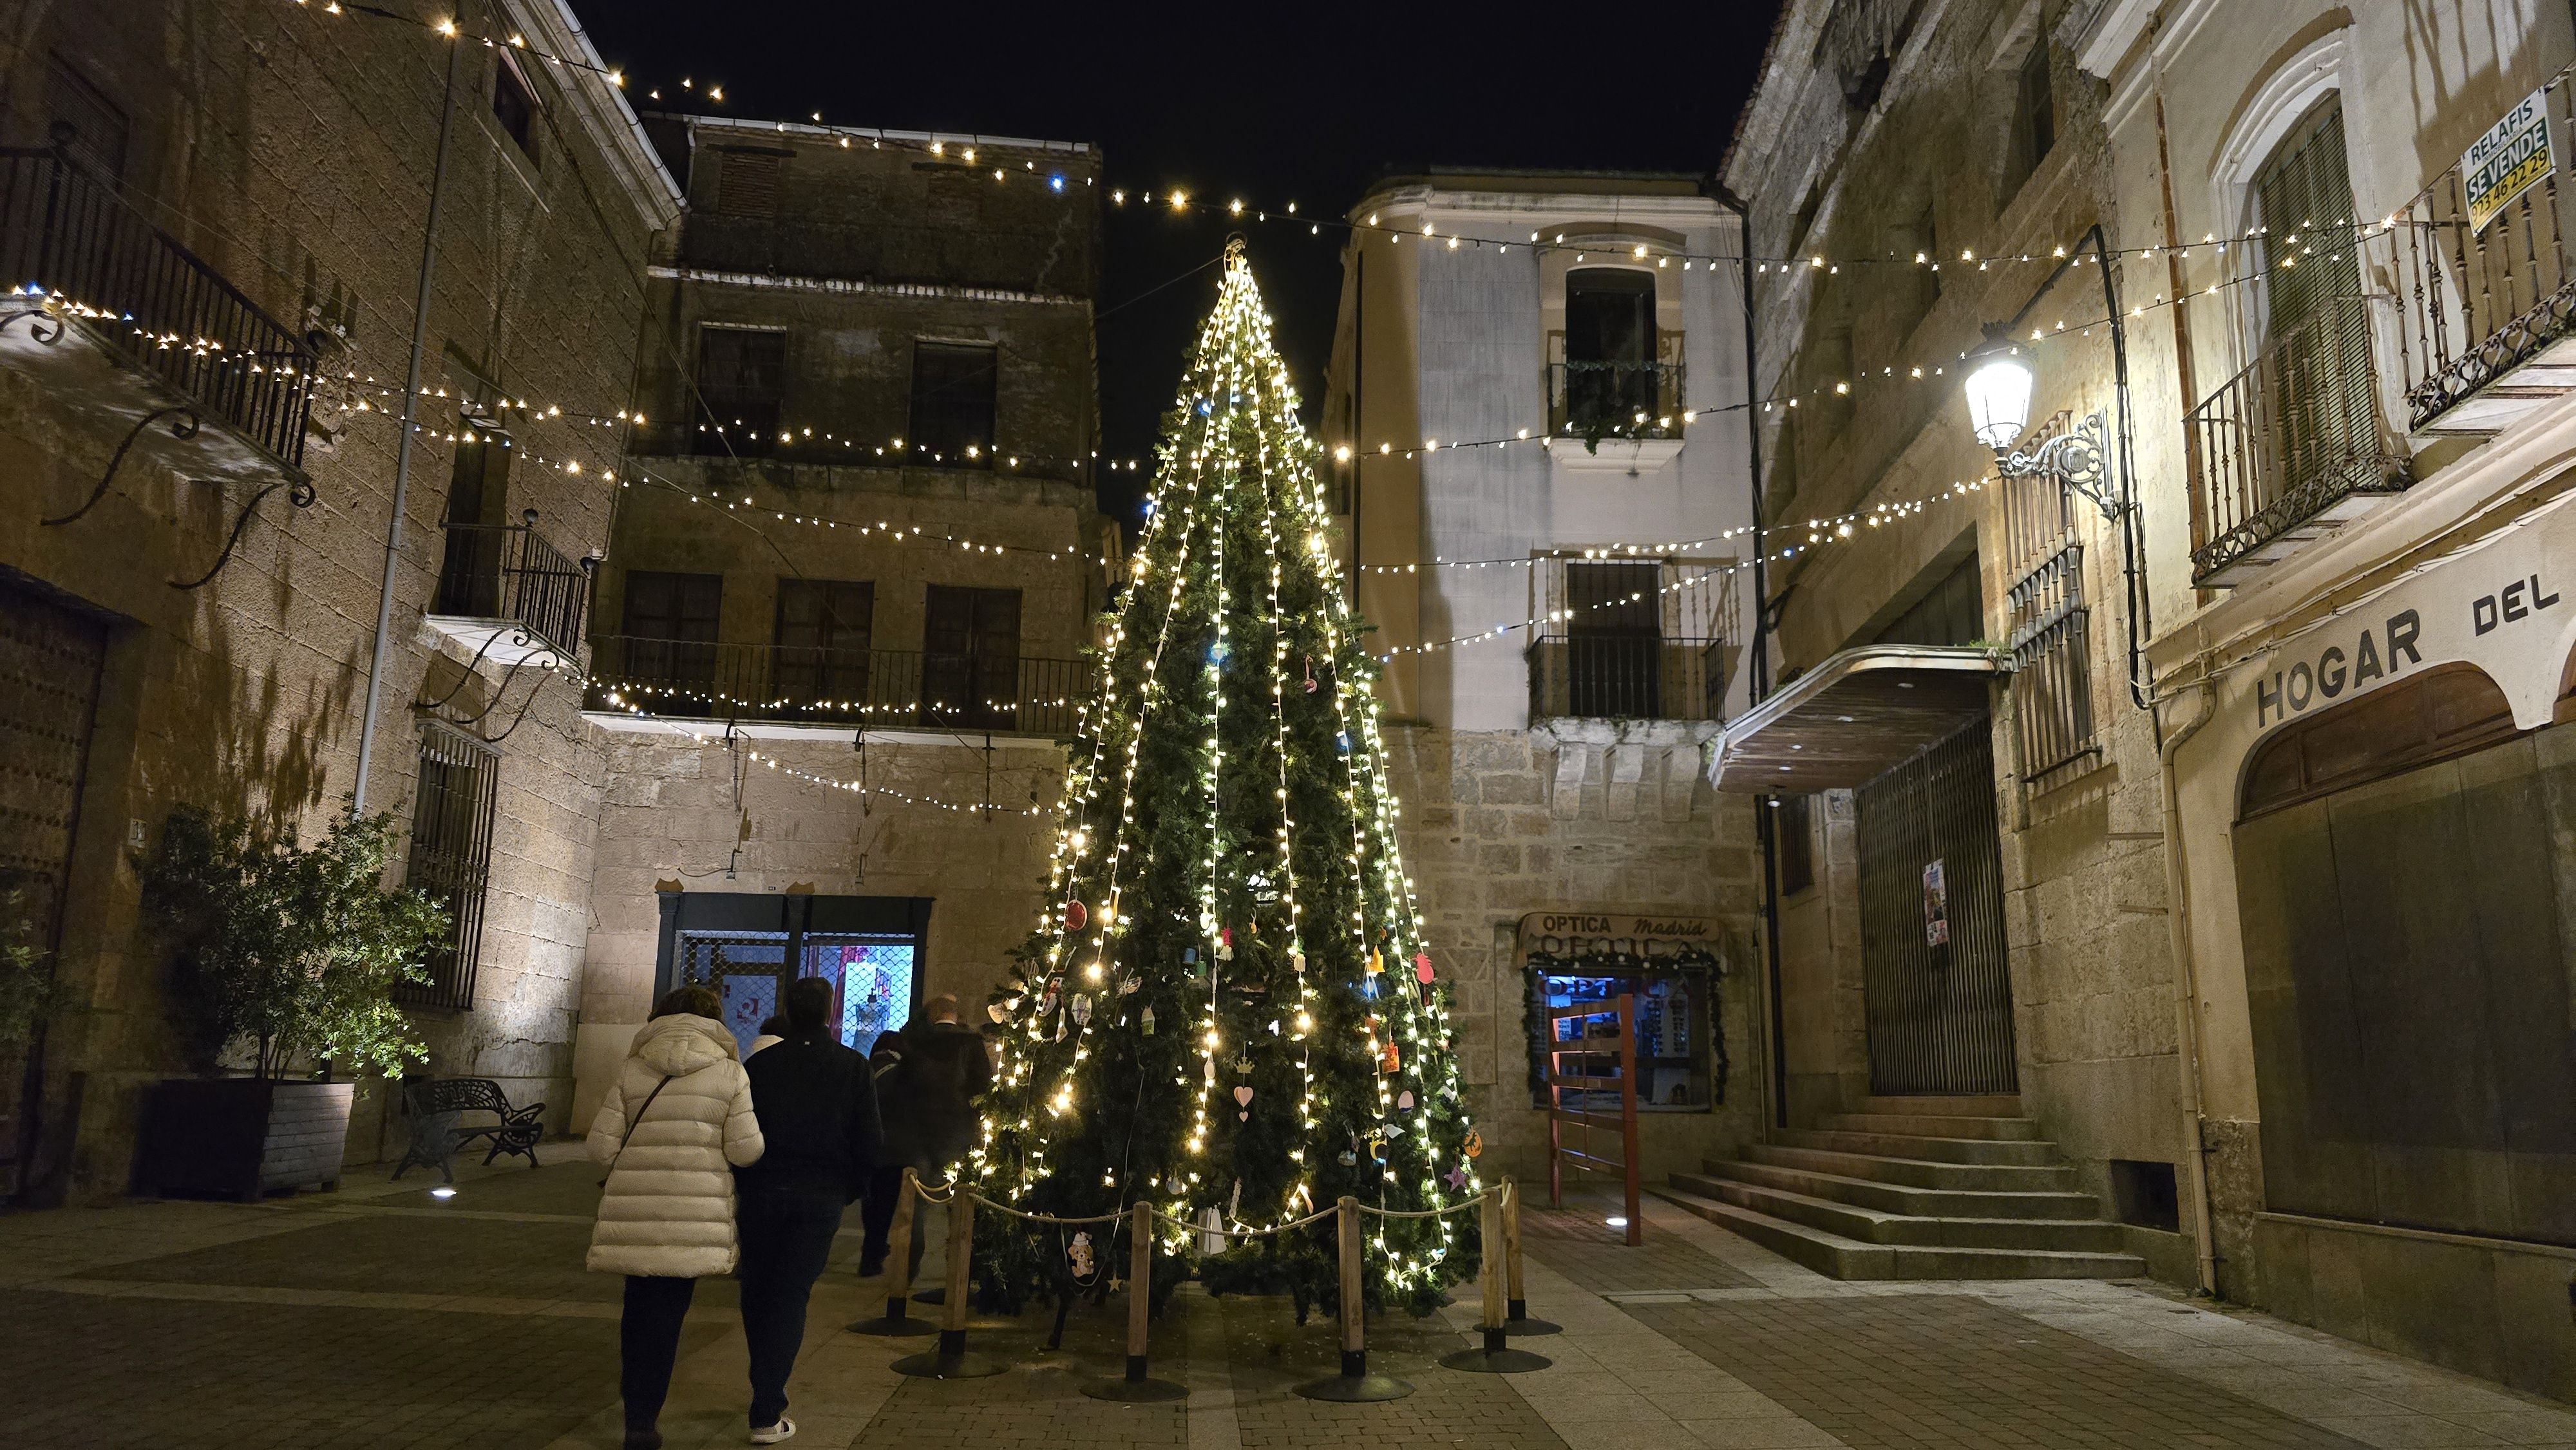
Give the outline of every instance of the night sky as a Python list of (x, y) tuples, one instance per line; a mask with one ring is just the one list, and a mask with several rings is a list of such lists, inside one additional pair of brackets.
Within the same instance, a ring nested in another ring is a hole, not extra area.
[[(1720, 0), (1714, 5), (1543, 11), (1521, 6), (1196, 7), (1171, 14), (1139, 5), (1059, 6), (1027, 14), (997, 6), (784, 3), (780, 0), (572, 0), (607, 62), (624, 66), (635, 101), (684, 75), (724, 87), (723, 114), (847, 124), (1093, 142), (1105, 154), (1107, 186), (1188, 192), (1337, 217), (1384, 171), (1439, 165), (1712, 171), (1721, 157), (1773, 23), (1777, 0)], [(1130, 204), (1106, 208), (1099, 343), (1104, 437), (1112, 457), (1149, 452), (1196, 322), (1215, 296), (1214, 270), (1143, 295), (1217, 256), (1232, 225), (1217, 217), (1191, 218)], [(1244, 227), (1298, 387), (1310, 400), (1319, 392), (1338, 293), (1340, 237), (1286, 222)], [(1102, 503), (1132, 525), (1141, 475), (1120, 476)]]

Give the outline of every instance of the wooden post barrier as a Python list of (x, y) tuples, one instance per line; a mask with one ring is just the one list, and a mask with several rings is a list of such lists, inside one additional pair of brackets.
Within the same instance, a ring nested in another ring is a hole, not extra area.
[(1504, 1241), (1507, 1275), (1507, 1311), (1504, 1327), (1508, 1336), (1533, 1336), (1561, 1332), (1561, 1325), (1527, 1315), (1523, 1263), (1523, 1246), (1520, 1216), (1521, 1196), (1516, 1180), (1506, 1177), (1502, 1182), (1504, 1197)]
[(896, 1206), (890, 1224), (885, 1272), (887, 1279), (887, 1304), (882, 1316), (859, 1320), (847, 1326), (851, 1332), (878, 1337), (908, 1337), (935, 1333), (935, 1324), (908, 1316), (910, 1284), (910, 1252), (918, 1201), (918, 1188), (915, 1170), (908, 1168), (903, 1172)]
[(966, 1334), (970, 1314), (969, 1285), (973, 1228), (973, 1195), (965, 1183), (952, 1181), (948, 1207), (945, 1319), (934, 1351), (903, 1357), (891, 1366), (896, 1372), (910, 1376), (949, 1379), (981, 1377), (1001, 1374), (1005, 1366), (989, 1357), (967, 1353)]
[(1150, 1203), (1139, 1199), (1130, 1209), (1131, 1254), (1128, 1281), (1129, 1292), (1127, 1358), (1124, 1377), (1116, 1380), (1099, 1380), (1082, 1385), (1082, 1393), (1091, 1398), (1127, 1403), (1153, 1403), (1185, 1399), (1189, 1392), (1185, 1385), (1149, 1377), (1149, 1327), (1152, 1291), (1153, 1210)]
[(1296, 1386), (1295, 1392), (1305, 1398), (1337, 1402), (1371, 1402), (1398, 1399), (1413, 1393), (1414, 1386), (1393, 1377), (1368, 1373), (1365, 1333), (1364, 1268), (1360, 1207), (1356, 1198), (1346, 1194), (1337, 1201), (1340, 1344), (1340, 1374)]
[(1548, 1368), (1552, 1361), (1531, 1351), (1509, 1348), (1506, 1343), (1507, 1251), (1506, 1244), (1506, 1189), (1499, 1188), (1487, 1193), (1480, 1204), (1480, 1241), (1482, 1245), (1480, 1280), (1482, 1307), (1480, 1326), (1482, 1345), (1460, 1350), (1442, 1358), (1441, 1365), (1456, 1370), (1486, 1373), (1518, 1373)]

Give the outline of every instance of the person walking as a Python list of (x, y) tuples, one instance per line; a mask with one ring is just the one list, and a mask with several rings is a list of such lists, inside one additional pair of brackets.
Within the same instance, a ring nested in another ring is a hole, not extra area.
[(704, 986), (683, 986), (663, 995), (636, 1039), (591, 1129), (587, 1149), (608, 1168), (587, 1263), (589, 1270), (626, 1275), (620, 1342), (626, 1450), (661, 1450), (658, 1416), (667, 1396), (682, 1327), (698, 1278), (731, 1272), (738, 1264), (733, 1169), (762, 1158), (764, 1142), (749, 1083), (716, 993)]
[[(990, 1084), (991, 1062), (981, 1034), (961, 1024), (956, 996), (942, 993), (926, 1002), (913, 1023), (878, 1037), (871, 1054), (885, 1126), (883, 1161), (873, 1176), (865, 1212), (860, 1275), (868, 1278), (882, 1271), (904, 1168), (913, 1168), (928, 1182), (944, 1180), (948, 1166), (962, 1159), (974, 1141), (977, 1122), (973, 1103)], [(910, 1272), (917, 1276), (927, 1239), (916, 1219), (909, 1255)]]
[(749, 1057), (746, 1070), (767, 1150), (758, 1163), (740, 1171), (741, 1308), (751, 1368), (750, 1440), (772, 1445), (797, 1433), (787, 1410), (786, 1385), (801, 1345), (810, 1291), (823, 1270), (847, 1205), (860, 1197), (880, 1153), (880, 1126), (874, 1081), (867, 1059), (832, 1038), (828, 1028), (834, 989), (821, 978), (800, 978), (785, 990), (781, 1040)]

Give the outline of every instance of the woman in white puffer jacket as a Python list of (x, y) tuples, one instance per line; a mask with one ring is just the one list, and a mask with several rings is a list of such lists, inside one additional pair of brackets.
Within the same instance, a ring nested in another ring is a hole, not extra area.
[(736, 1040), (720, 1022), (721, 1000), (704, 986), (685, 986), (666, 993), (637, 1037), (591, 1129), (588, 1146), (594, 1158), (610, 1166), (587, 1259), (589, 1269), (627, 1275), (621, 1331), (621, 1381), (627, 1450), (659, 1450), (658, 1415), (667, 1394), (682, 1326), (698, 1277), (731, 1273), (737, 1264), (733, 1167), (754, 1164), (765, 1151), (746, 1074), (736, 1055)]

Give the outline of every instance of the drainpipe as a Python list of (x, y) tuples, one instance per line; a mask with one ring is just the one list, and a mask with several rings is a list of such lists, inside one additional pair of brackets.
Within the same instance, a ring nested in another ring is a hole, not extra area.
[(2175, 966), (2178, 1043), (2182, 1060), (2183, 1112), (2200, 1293), (2217, 1296), (2216, 1263), (2204, 1122), (2203, 1064), (2196, 973), (2189, 917), (2189, 895), (2175, 762), (2179, 749), (2215, 716), (2215, 682), (2205, 677), (2199, 687), (2200, 712), (2162, 742), (2159, 753), (2163, 839), (2167, 881), (2169, 946)]
[(352, 818), (365, 814), (375, 741), (381, 711), (383, 675), (387, 660), (391, 616), (403, 534), (407, 493), (435, 272), (435, 240), (448, 166), (457, 82), (464, 48), (460, 40), (450, 37), (443, 101), (419, 267), (414, 328), (412, 332), (377, 616), (373, 638), (352, 801)]

